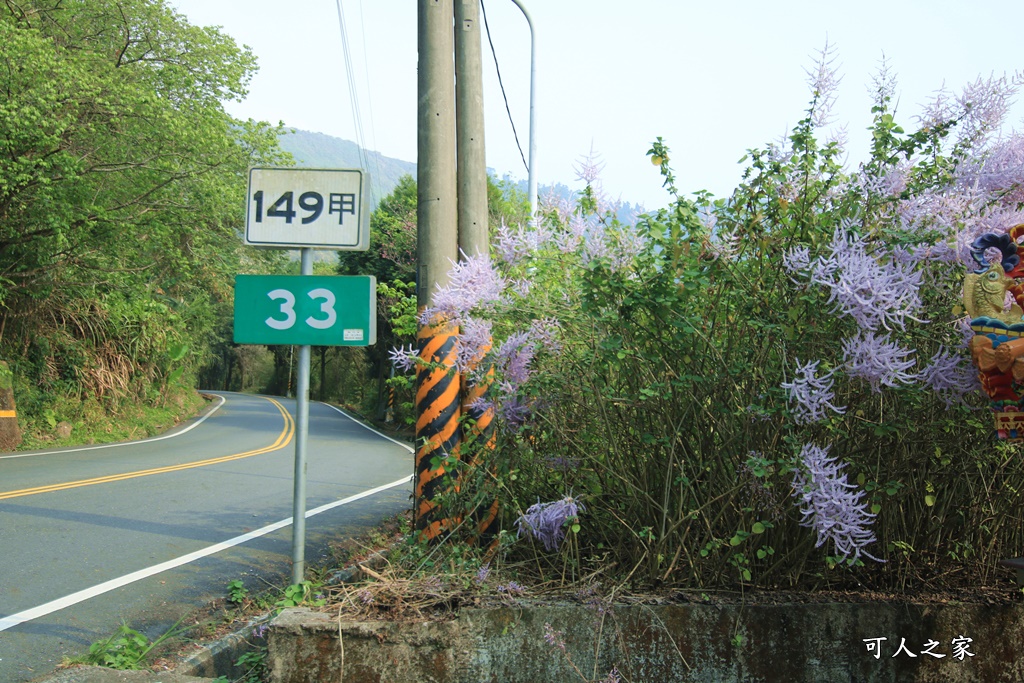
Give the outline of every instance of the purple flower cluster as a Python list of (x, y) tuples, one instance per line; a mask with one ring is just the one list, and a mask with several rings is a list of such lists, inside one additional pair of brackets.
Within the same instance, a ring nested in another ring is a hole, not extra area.
[(550, 353), (557, 355), (562, 351), (562, 346), (559, 340), (559, 335), (561, 331), (561, 325), (557, 319), (549, 317), (531, 321), (530, 335), (536, 342)]
[(569, 496), (560, 500), (542, 503), (538, 502), (527, 509), (526, 513), (518, 518), (515, 523), (518, 530), (518, 536), (528, 533), (543, 543), (545, 550), (551, 551), (557, 550), (565, 536), (566, 531), (565, 526), (568, 521), (577, 518), (579, 513), (586, 511), (585, 506), (573, 497)]
[(811, 262), (809, 248), (806, 246), (798, 246), (790, 249), (783, 255), (783, 266), (785, 270), (791, 274), (795, 275), (807, 270), (810, 266)]
[(416, 365), (416, 361), (419, 357), (418, 351), (411, 343), (407, 349), (404, 345), (389, 350), (389, 358), (392, 364), (397, 368), (405, 372), (408, 372), (414, 369)]
[(844, 364), (848, 376), (866, 380), (875, 392), (881, 392), (881, 385), (896, 387), (901, 383), (908, 384), (914, 382), (918, 375), (906, 373), (916, 362), (913, 350), (902, 347), (897, 342), (890, 342), (890, 334), (878, 335), (874, 332), (868, 331), (842, 342)]
[(535, 344), (531, 341), (529, 332), (521, 332), (513, 334), (500, 344), (495, 354), (495, 364), (500, 371), (505, 383), (513, 390), (525, 383), (529, 378), (531, 371), (530, 365), (534, 357), (536, 349)]
[(851, 316), (862, 329), (874, 331), (880, 328), (890, 329), (894, 326), (904, 329), (906, 319), (925, 322), (914, 316), (923, 308), (919, 293), (922, 275), (913, 264), (902, 263), (887, 257), (880, 259), (869, 253), (869, 244), (861, 237), (837, 228), (830, 245), (830, 255), (816, 260), (810, 267), (812, 283), (822, 286), (830, 290), (829, 303), (834, 303), (836, 312)]
[[(1024, 135), (1015, 132), (984, 156), (970, 159), (960, 170), (958, 179), (961, 185), (970, 186), (976, 185), (989, 193), (999, 193), (1003, 202), (1017, 204), (1024, 200)], [(1003, 223), (1010, 226), (1015, 223)]]
[(461, 372), (470, 373), (476, 370), (490, 348), (492, 336), (492, 325), (491, 321), (477, 317), (464, 316), (457, 338), (456, 366)]
[(847, 474), (843, 472), (845, 464), (828, 455), (828, 447), (822, 448), (812, 444), (805, 444), (800, 455), (803, 467), (795, 469), (793, 479), (794, 495), (798, 500), (802, 517), (800, 525), (816, 530), (817, 536), (816, 547), (820, 547), (828, 540), (832, 540), (836, 555), (852, 564), (862, 555), (879, 562), (884, 562), (868, 553), (863, 548), (876, 540), (870, 526), (874, 517), (863, 500), (865, 493), (847, 481)]
[(465, 258), (451, 268), (448, 273), (448, 283), (438, 289), (433, 298), (433, 305), (425, 309), (420, 316), (421, 323), (428, 324), (439, 318), (452, 323), (457, 324), (475, 308), (491, 308), (500, 301), (507, 283), (503, 277), (499, 274), (488, 256), (477, 255)]
[(577, 179), (592, 187), (596, 191), (600, 190), (600, 175), (604, 168), (605, 164), (600, 155), (591, 147), (589, 154), (579, 156), (575, 165), (574, 163), (574, 169)]
[(510, 284), (510, 290), (520, 297), (526, 298), (529, 294), (532, 289), (532, 283), (530, 280), (523, 278), (514, 279)]
[(497, 239), (494, 245), (494, 250), (499, 260), (509, 266), (516, 266), (541, 248), (551, 237), (550, 233), (546, 227), (542, 226), (525, 227), (521, 226), (513, 228), (502, 222), (499, 226), (497, 232)]
[(710, 255), (716, 259), (729, 260), (735, 259), (740, 250), (741, 245), (744, 237), (738, 232), (723, 234), (713, 233), (711, 238), (707, 245), (707, 250)]
[(835, 63), (837, 58), (834, 47), (827, 43), (820, 52), (815, 68), (806, 70), (808, 77), (808, 84), (811, 88), (816, 103), (814, 109), (811, 113), (813, 126), (820, 128), (830, 124), (832, 119), (832, 109), (837, 98), (837, 92), (842, 78), (838, 76), (838, 69)]
[(531, 339), (531, 332), (512, 333), (491, 355), (490, 361), (498, 376), (499, 380), (486, 397), (479, 398), (471, 406), (472, 410), (482, 411), (495, 410), (504, 425), (514, 431), (524, 424), (532, 411), (531, 406), (521, 395), (522, 388), (532, 374), (531, 365), (537, 350), (537, 345)]
[[(626, 268), (647, 248), (648, 238), (634, 226), (621, 226), (615, 237), (614, 254), (611, 263), (612, 271), (618, 271)], [(740, 235), (733, 235), (726, 238), (717, 254), (723, 258), (730, 259), (734, 257), (738, 247), (740, 239)]]
[(965, 395), (972, 394), (980, 390), (980, 382), (976, 368), (972, 365), (961, 355), (949, 352), (942, 346), (932, 357), (929, 363), (919, 375), (921, 382), (931, 387), (948, 406), (958, 403), (962, 403)]
[(912, 247), (898, 247), (892, 250), (892, 257), (895, 261), (905, 264), (914, 264), (925, 262), (943, 263), (949, 265), (958, 265), (962, 263), (960, 256), (954, 245), (943, 242), (933, 245), (923, 244)]
[(979, 77), (972, 83), (966, 85), (956, 100), (960, 121), (958, 127), (961, 141), (978, 145), (999, 129), (1024, 78), (1019, 72), (1011, 77), (1005, 76), (999, 77), (991, 76), (986, 79)]
[[(420, 324), (436, 324), (441, 321), (460, 326), (457, 351), (456, 365), (461, 372), (471, 371), (480, 363), (490, 346), (491, 334), (491, 322), (472, 315), (475, 309), (492, 309), (502, 298), (508, 283), (497, 270), (489, 257), (479, 255), (465, 258), (450, 269), (448, 282), (435, 293), (432, 306), (425, 308), (420, 314)], [(391, 349), (388, 356), (395, 367), (405, 371), (414, 369), (419, 358), (419, 351), (410, 345)]]
[(930, 128), (957, 119), (959, 133), (958, 146), (967, 149), (979, 146), (994, 132), (999, 130), (1011, 103), (1024, 80), (1020, 72), (1009, 76), (979, 78), (964, 87), (959, 95), (955, 95), (945, 88), (938, 90), (919, 118), (922, 127)]
[(561, 253), (566, 254), (575, 252), (583, 241), (588, 232), (589, 225), (585, 219), (581, 216), (570, 212), (566, 222), (565, 230), (558, 233), (555, 238), (555, 244)]
[(827, 416), (826, 409), (842, 415), (845, 411), (845, 407), (838, 407), (833, 404), (834, 393), (832, 389), (834, 382), (832, 378), (834, 370), (818, 378), (816, 374), (820, 361), (808, 362), (802, 366), (798, 359), (795, 376), (792, 382), (783, 382), (780, 386), (786, 390), (793, 418), (797, 424), (808, 424), (822, 420)]
[(597, 223), (588, 226), (583, 237), (580, 256), (582, 263), (586, 264), (605, 259), (611, 259), (613, 255), (613, 245), (610, 240), (607, 230), (603, 224)]
[(863, 174), (857, 180), (860, 190), (864, 194), (875, 197), (890, 198), (897, 197), (907, 189), (907, 183), (912, 164), (906, 160), (889, 167), (881, 176)]

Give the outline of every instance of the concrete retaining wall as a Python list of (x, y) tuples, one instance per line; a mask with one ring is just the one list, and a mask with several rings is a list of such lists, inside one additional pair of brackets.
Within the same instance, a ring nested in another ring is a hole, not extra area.
[[(399, 681), (433, 683), (538, 683), (556, 681), (602, 680), (615, 666), (624, 681), (721, 683), (730, 681), (757, 682), (981, 682), (1024, 681), (1024, 606), (868, 604), (836, 603), (828, 604), (619, 606), (605, 613), (575, 605), (514, 607), (463, 610), (456, 620), (444, 622), (353, 622), (305, 609), (286, 610), (272, 622), (268, 633), (270, 678), (273, 683), (371, 683)], [(934, 640), (931, 652), (941, 658), (922, 652)]]

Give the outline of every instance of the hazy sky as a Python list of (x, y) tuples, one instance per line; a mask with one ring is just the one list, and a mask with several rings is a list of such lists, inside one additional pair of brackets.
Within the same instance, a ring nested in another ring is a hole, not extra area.
[[(856, 2), (797, 0), (716, 2), (681, 0), (522, 0), (532, 18), (538, 42), (537, 176), (541, 184), (558, 181), (577, 188), (574, 167), (592, 148), (604, 162), (603, 182), (606, 193), (653, 209), (667, 202), (656, 169), (644, 155), (653, 139), (661, 135), (670, 146), (681, 189), (707, 189), (719, 196), (728, 194), (739, 180), (744, 151), (778, 139), (801, 117), (810, 97), (806, 73), (827, 41), (835, 47), (841, 82), (835, 122), (847, 126), (852, 163), (866, 150), (871, 101), (869, 86), (884, 56), (899, 81), (897, 119), (912, 127), (914, 114), (943, 85), (956, 92), (978, 76), (1003, 75), (1023, 68), (1024, 1), (1018, 0), (863, 0)], [(234, 116), (257, 118), (358, 141), (335, 0), (169, 0), (195, 24), (217, 26), (255, 52), (261, 65), (246, 101), (227, 107)], [(411, 0), (342, 0), (365, 147), (405, 160), (416, 161), (416, 3)], [(530, 37), (525, 17), (510, 0), (484, 0), (504, 85), (524, 153), (528, 156)], [(484, 52), (487, 164), (498, 173), (525, 179), (528, 175), (514, 139), (485, 34)], [(1018, 102), (1011, 113), (1011, 125), (1021, 130), (1024, 109)]]

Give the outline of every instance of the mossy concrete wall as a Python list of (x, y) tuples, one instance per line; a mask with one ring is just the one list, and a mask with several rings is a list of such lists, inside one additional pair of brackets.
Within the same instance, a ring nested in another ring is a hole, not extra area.
[[(269, 626), (269, 663), (272, 683), (374, 683), (395, 681), (441, 683), (528, 683), (601, 680), (615, 666), (624, 681), (665, 682), (887, 682), (939, 683), (1024, 681), (1024, 610), (1021, 606), (929, 605), (873, 603), (834, 603), (830, 604), (617, 606), (605, 612), (575, 605), (521, 606), (462, 610), (454, 621), (350, 621), (304, 609), (286, 610)], [(922, 652), (933, 640), (932, 655)]]

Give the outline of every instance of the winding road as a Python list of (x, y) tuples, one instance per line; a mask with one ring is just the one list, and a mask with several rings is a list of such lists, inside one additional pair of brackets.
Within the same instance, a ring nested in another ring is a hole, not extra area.
[[(219, 392), (207, 413), (162, 436), (140, 442), (0, 455), (0, 682), (18, 683), (48, 673), (66, 656), (80, 654), (123, 622), (154, 638), (173, 625), (183, 614), (215, 597), (224, 596), (227, 583), (240, 578), (252, 589), (288, 583), (291, 559), (291, 521), (294, 459), (295, 400)], [(410, 506), (412, 459), (411, 448), (378, 433), (328, 405), (311, 402), (307, 451), (307, 562), (314, 563), (324, 554), (329, 540), (360, 533)]]

